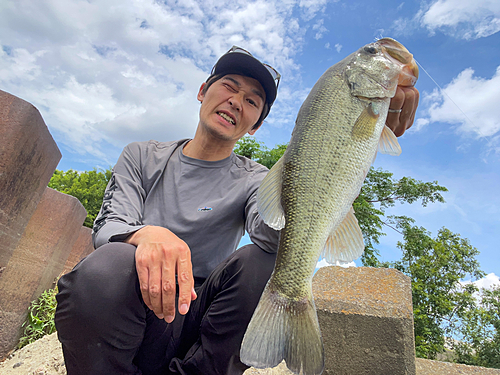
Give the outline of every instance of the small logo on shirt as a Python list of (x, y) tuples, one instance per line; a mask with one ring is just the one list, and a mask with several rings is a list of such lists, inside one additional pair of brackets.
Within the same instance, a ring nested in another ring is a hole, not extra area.
[(212, 207), (205, 207), (201, 208), (198, 208), (198, 212), (201, 212), (212, 211)]

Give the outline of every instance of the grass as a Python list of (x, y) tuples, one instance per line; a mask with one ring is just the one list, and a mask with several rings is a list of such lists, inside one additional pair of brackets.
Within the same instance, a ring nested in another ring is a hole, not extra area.
[(56, 331), (54, 320), (54, 317), (57, 304), (55, 297), (58, 291), (57, 292), (57, 286), (53, 289), (49, 289), (43, 292), (41, 296), (36, 300), (32, 302), (28, 309), (28, 315), (26, 321), (23, 323), (24, 331), (23, 335), (20, 339), (18, 346), (19, 349), (43, 337)]

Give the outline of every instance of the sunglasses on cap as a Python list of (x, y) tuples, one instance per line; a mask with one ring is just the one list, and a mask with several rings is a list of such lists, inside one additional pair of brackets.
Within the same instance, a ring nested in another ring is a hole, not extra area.
[[(274, 81), (276, 81), (276, 88), (278, 88), (281, 77), (280, 73), (275, 69), (269, 65), (264, 63), (261, 63), (268, 71), (271, 75)], [(226, 55), (232, 53), (242, 53), (250, 56), (251, 57), (255, 58), (250, 52), (240, 47), (234, 45), (224, 54)], [(213, 74), (215, 70), (215, 65), (212, 70), (212, 74)]]

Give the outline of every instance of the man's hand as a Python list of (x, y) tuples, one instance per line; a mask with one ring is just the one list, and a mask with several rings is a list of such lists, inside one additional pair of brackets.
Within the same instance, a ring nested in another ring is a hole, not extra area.
[(389, 111), (386, 122), (387, 126), (399, 137), (408, 129), (413, 125), (415, 115), (419, 100), (419, 91), (414, 87), (410, 87), (398, 86), (395, 96), (391, 99), (389, 108), (393, 110), (401, 110), (400, 113)]
[(165, 319), (167, 323), (171, 323), (175, 316), (176, 276), (179, 287), (178, 309), (180, 314), (185, 315), (188, 311), (192, 300), (196, 299), (196, 294), (194, 290), (194, 281), (191, 260), (191, 253), (187, 244), (166, 228), (155, 226), (146, 226), (129, 236), (125, 242), (138, 246), (135, 255), (136, 265), (142, 296), (145, 303), (160, 319)]

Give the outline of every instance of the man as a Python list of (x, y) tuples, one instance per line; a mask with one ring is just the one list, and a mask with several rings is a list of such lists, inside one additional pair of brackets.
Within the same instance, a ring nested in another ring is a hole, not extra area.
[[(263, 223), (256, 209), (256, 191), (268, 169), (231, 152), (236, 142), (247, 133), (252, 135), (258, 130), (274, 102), (280, 77), (274, 69), (262, 63), (240, 48), (234, 47), (219, 59), (207, 81), (201, 85), (198, 96), (201, 103), (199, 123), (193, 139), (165, 143), (152, 141), (130, 144), (125, 148), (116, 165), (106, 191), (101, 211), (94, 225), (94, 244), (97, 250), (76, 266), (73, 271), (60, 279), (56, 323), (69, 375), (78, 374), (240, 374), (248, 367), (239, 361), (239, 351), (243, 335), (274, 265), (279, 234)], [(390, 108), (403, 111), (389, 113), (388, 123), (397, 135), (401, 135), (412, 123), (418, 101), (418, 91), (412, 88), (399, 88)], [(253, 243), (234, 252), (246, 229)]]

